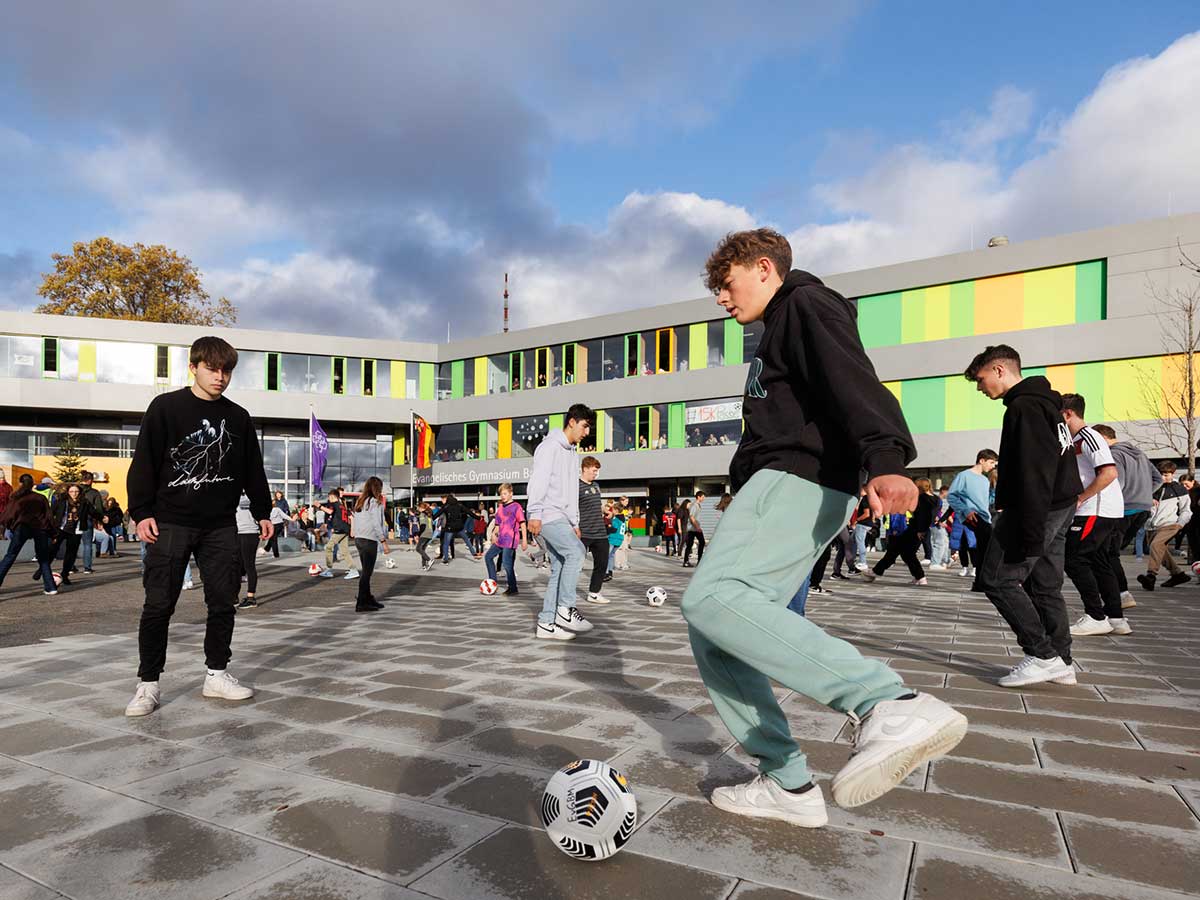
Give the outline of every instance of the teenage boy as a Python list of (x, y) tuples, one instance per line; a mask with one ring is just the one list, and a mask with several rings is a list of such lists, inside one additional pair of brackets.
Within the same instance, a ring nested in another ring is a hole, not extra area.
[(742, 325), (763, 320), (764, 329), (748, 375), (743, 403), (744, 435), (729, 469), (735, 498), (725, 510), (705, 560), (701, 561), (681, 602), (696, 662), (717, 712), (746, 752), (759, 760), (760, 775), (746, 784), (715, 789), (711, 802), (726, 811), (817, 828), (827, 822), (825, 807), (774, 693), (772, 681), (848, 715), (855, 724), (854, 753), (832, 781), (833, 799), (843, 807), (859, 806), (891, 790), (918, 766), (951, 750), (967, 732), (967, 719), (942, 701), (907, 689), (896, 672), (786, 608), (805, 576), (856, 507), (861, 469), (868, 474), (866, 495), (875, 514), (905, 512), (917, 504), (917, 486), (901, 473), (916, 451), (895, 397), (880, 383), (859, 338), (854, 305), (807, 272), (791, 270), (791, 247), (777, 231), (763, 229), (727, 235), (707, 262), (708, 287), (717, 294), (719, 305)]
[(1190, 577), (1183, 571), (1175, 560), (1169, 546), (1179, 532), (1186, 527), (1192, 516), (1189, 493), (1181, 483), (1175, 481), (1176, 463), (1165, 459), (1158, 466), (1163, 482), (1153, 493), (1154, 507), (1153, 514), (1145, 526), (1150, 540), (1147, 573), (1138, 576), (1138, 581), (1146, 591), (1153, 591), (1160, 566), (1165, 566), (1169, 575), (1162, 587), (1171, 588), (1190, 582)]
[(1025, 657), (998, 681), (1000, 687), (1018, 687), (1045, 682), (1076, 684), (1076, 676), (1072, 665), (1070, 621), (1062, 590), (1067, 535), (1082, 487), (1071, 447), (1070, 436), (1060, 414), (1062, 399), (1044, 376), (1023, 377), (1019, 353), (1008, 345), (989, 346), (974, 358), (963, 374), (989, 399), (1003, 399), (1005, 410), (1002, 426), (1000, 454), (1007, 464), (999, 469), (996, 487), (997, 515), (979, 573), (984, 592), (1014, 632)]
[(506, 596), (515, 596), (519, 594), (518, 583), (514, 568), (514, 561), (518, 542), (521, 549), (525, 550), (528, 545), (526, 518), (521, 505), (513, 500), (513, 486), (507, 482), (499, 485), (500, 506), (495, 510), (494, 525), (496, 532), (495, 540), (484, 556), (488, 580), (497, 581), (497, 574), (495, 559), (499, 556), (506, 573), (507, 581)]
[(697, 564), (702, 560), (705, 547), (705, 537), (700, 519), (703, 502), (706, 496), (704, 492), (698, 491), (694, 494), (694, 499), (688, 511), (687, 536), (682, 567), (691, 567), (690, 558), (693, 545), (698, 543)]
[(227, 672), (240, 585), (236, 517), (240, 496), (246, 492), (263, 541), (272, 536), (270, 495), (256, 430), (248, 412), (224, 396), (238, 359), (237, 351), (222, 338), (202, 337), (191, 346), (188, 365), (194, 380), (192, 386), (155, 397), (144, 415), (128, 477), (130, 515), (137, 521), (138, 536), (147, 548), (143, 576), (145, 599), (139, 630), (139, 685), (125, 712), (129, 717), (151, 714), (160, 704), (159, 676), (165, 666), (169, 623), (182, 589), (189, 558), (194, 554), (202, 577), (208, 615), (204, 647), (207, 669), (202, 696), (243, 701), (255, 693)]
[(576, 610), (575, 593), (584, 554), (579, 525), (579, 456), (574, 449), (582, 439), (590, 434), (593, 411), (583, 404), (574, 404), (564, 416), (564, 427), (547, 435), (535, 449), (532, 472), (528, 485), (528, 529), (530, 536), (541, 537), (550, 561), (550, 574), (535, 632), (537, 639), (570, 640), (594, 627)]
[(989, 508), (990, 481), (988, 476), (997, 466), (999, 457), (992, 449), (983, 449), (978, 452), (974, 466), (958, 474), (951, 483), (947, 499), (956, 516), (960, 532), (962, 528), (970, 529), (975, 539), (975, 545), (973, 549), (960, 537), (959, 555), (962, 568), (959, 575), (978, 577), (977, 570), (985, 555), (991, 530), (991, 516)]
[(594, 482), (602, 466), (595, 456), (585, 456), (581, 463), (579, 486), (579, 517), (580, 537), (586, 549), (591, 552), (593, 564), (586, 601), (601, 605), (610, 602), (601, 595), (602, 584), (607, 573), (610, 548), (608, 532), (602, 507), (601, 488)]
[(81, 487), (80, 502), (89, 507), (88, 526), (83, 533), (82, 544), (83, 570), (84, 574), (94, 574), (93, 570), (95, 531), (95, 525), (103, 520), (104, 512), (104, 501), (102, 495), (94, 486), (94, 475), (90, 472), (85, 472), (81, 479)]
[(359, 572), (355, 569), (351, 560), (351, 554), (354, 550), (354, 543), (351, 537), (351, 525), (352, 511), (342, 499), (340, 489), (335, 488), (328, 491), (328, 502), (319, 508), (325, 513), (328, 530), (328, 535), (325, 547), (325, 569), (319, 574), (325, 578), (332, 578), (334, 574), (333, 567), (335, 560), (335, 553), (339, 547), (344, 554), (348, 570), (343, 580), (353, 580), (359, 577)]
[(1072, 444), (1083, 490), (1079, 495), (1074, 519), (1068, 534), (1065, 569), (1081, 596), (1085, 612), (1071, 627), (1072, 636), (1131, 634), (1133, 629), (1122, 611), (1119, 583), (1108, 560), (1108, 548), (1114, 531), (1123, 525), (1124, 502), (1116, 465), (1106, 441), (1085, 423), (1086, 399), (1077, 393), (1062, 394), (1062, 417), (1072, 435)]

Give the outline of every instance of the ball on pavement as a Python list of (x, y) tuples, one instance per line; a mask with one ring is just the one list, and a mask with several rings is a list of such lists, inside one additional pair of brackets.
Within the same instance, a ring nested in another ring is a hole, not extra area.
[(571, 763), (553, 775), (546, 787), (541, 804), (542, 820), (548, 834), (561, 851), (574, 858), (589, 861), (599, 861), (612, 856), (626, 843), (633, 832), (637, 821), (636, 801), (623, 775), (605, 762), (596, 760), (580, 760)]
[(312, 563), (308, 568), (308, 574), (311, 576), (319, 576), (322, 570), (320, 565), (316, 563)]
[(667, 599), (667, 592), (662, 586), (653, 586), (646, 591), (646, 596), (648, 604), (654, 607), (659, 607), (663, 606)]
[(492, 595), (496, 593), (498, 588), (498, 585), (496, 581), (491, 579), (485, 579), (480, 582), (479, 589), (480, 593), (486, 595)]

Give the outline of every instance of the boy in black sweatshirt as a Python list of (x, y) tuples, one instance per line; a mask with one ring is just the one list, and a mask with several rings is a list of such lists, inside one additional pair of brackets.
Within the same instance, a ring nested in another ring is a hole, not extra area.
[(249, 699), (254, 692), (227, 673), (239, 586), (236, 511), (244, 491), (264, 541), (274, 532), (269, 519), (271, 504), (257, 433), (247, 411), (223, 396), (237, 362), (237, 350), (219, 337), (203, 337), (191, 346), (189, 367), (195, 382), (189, 387), (157, 397), (145, 412), (128, 478), (129, 507), (140, 539), (147, 547), (143, 580), (146, 597), (139, 629), (140, 683), (125, 712), (129, 717), (151, 714), (160, 704), (159, 677), (165, 665), (169, 623), (181, 591), (189, 557), (194, 555), (201, 573), (208, 616), (204, 647), (207, 667), (203, 696), (237, 700)]
[(874, 515), (906, 512), (917, 504), (917, 487), (901, 473), (916, 452), (895, 397), (880, 383), (859, 339), (854, 305), (806, 272), (791, 271), (791, 247), (778, 232), (762, 229), (728, 235), (707, 262), (708, 286), (718, 295), (718, 304), (741, 324), (764, 321), (764, 331), (749, 370), (743, 403), (744, 433), (729, 472), (735, 493), (681, 603), (697, 665), (719, 715), (746, 752), (759, 759), (760, 775), (748, 783), (715, 789), (711, 799), (718, 808), (747, 816), (778, 819), (807, 828), (827, 823), (825, 804), (773, 692), (772, 680), (849, 716), (855, 725), (854, 754), (832, 781), (833, 799), (843, 807), (857, 806), (888, 792), (923, 762), (950, 751), (966, 733), (967, 719), (940, 700), (908, 690), (892, 670), (787, 609), (789, 602), (823, 550), (844, 527), (857, 503), (861, 483)]
[(995, 501), (998, 512), (978, 576), (985, 593), (1015, 633), (1026, 656), (997, 682), (1003, 687), (1016, 687), (1045, 682), (1076, 684), (1072, 662), (1070, 624), (1062, 589), (1067, 536), (1082, 489), (1069, 432), (1061, 417), (1061, 397), (1043, 376), (1022, 377), (1019, 353), (1007, 345), (990, 346), (974, 358), (963, 374), (991, 399), (1003, 399), (1006, 408), (1003, 418)]

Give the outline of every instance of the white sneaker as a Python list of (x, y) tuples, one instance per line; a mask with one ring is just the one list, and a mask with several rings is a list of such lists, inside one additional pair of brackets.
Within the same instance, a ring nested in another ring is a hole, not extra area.
[(1070, 633), (1074, 636), (1104, 635), (1112, 633), (1114, 629), (1108, 619), (1096, 620), (1084, 613), (1070, 629)]
[(348, 571), (343, 580), (354, 580), (360, 577), (360, 573), (356, 570), (352, 569)]
[(269, 551), (264, 548), (260, 548), (257, 552), (257, 556), (264, 556), (268, 555)]
[(1019, 687), (1057, 680), (1069, 674), (1073, 677), (1073, 670), (1069, 667), (1057, 656), (1050, 659), (1043, 659), (1027, 655), (1006, 674), (998, 679), (998, 685), (1004, 687)]
[(922, 577), (917, 579), (913, 579), (911, 583), (914, 585), (923, 586), (928, 586), (928, 581), (926, 577)]
[(1069, 664), (1063, 663), (1066, 669), (1060, 676), (1050, 679), (1052, 683), (1067, 685), (1077, 685), (1078, 683), (1074, 664)]
[(586, 597), (587, 602), (593, 603), (599, 605), (608, 604), (610, 601), (599, 593), (594, 594), (589, 592)]
[(204, 683), (202, 693), (204, 697), (232, 700), (245, 700), (254, 696), (254, 690), (247, 686), (242, 685), (226, 671), (223, 670), (214, 674), (207, 674)]
[(334, 572), (330, 569), (324, 569), (319, 573), (319, 577), (326, 578), (330, 578), (334, 577)]
[(1126, 618), (1114, 618), (1110, 617), (1107, 621), (1111, 628), (1111, 633), (1118, 635), (1127, 635), (1133, 633), (1131, 625)]
[(849, 760), (832, 780), (832, 791), (835, 802), (843, 808), (853, 808), (875, 799), (892, 789), (924, 762), (942, 756), (954, 748), (966, 734), (968, 726), (967, 718), (947, 704), (929, 694), (917, 693), (914, 699), (879, 702), (863, 720), (850, 716), (856, 725), (853, 743), (855, 748)]
[(191, 590), (194, 588), (194, 584), (192, 580), (188, 580), (183, 583), (182, 588), (184, 590)]
[(815, 785), (809, 790), (801, 794), (790, 794), (768, 776), (759, 775), (747, 783), (716, 788), (709, 799), (716, 808), (732, 813), (751, 817), (775, 819), (803, 827), (815, 828), (827, 825), (828, 817), (821, 789)]
[(160, 688), (158, 682), (140, 682), (133, 697), (126, 708), (125, 715), (129, 717), (139, 717), (148, 715), (156, 710), (160, 704)]
[(556, 626), (576, 634), (585, 633), (591, 630), (594, 626), (579, 613), (575, 607), (567, 607), (557, 606), (555, 621)]
[(860, 570), (860, 573), (863, 579), (867, 583), (872, 583), (879, 577), (869, 566)]
[(971, 568), (967, 566), (962, 566), (958, 573), (959, 577), (967, 577), (972, 575)]
[(1120, 593), (1121, 603), (1121, 608), (1124, 609), (1137, 607), (1136, 601), (1130, 591), (1124, 591)]
[(928, 567), (930, 571), (946, 571), (948, 567), (943, 564), (932, 564)]
[(576, 636), (575, 634), (562, 628), (556, 627), (556, 624), (545, 625), (539, 622), (536, 627), (535, 636), (538, 639), (567, 641), (574, 640)]

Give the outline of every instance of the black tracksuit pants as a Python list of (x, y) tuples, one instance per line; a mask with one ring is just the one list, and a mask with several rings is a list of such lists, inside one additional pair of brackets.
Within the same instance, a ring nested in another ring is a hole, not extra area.
[(903, 559), (914, 579), (923, 578), (925, 574), (917, 555), (921, 543), (916, 531), (910, 528), (899, 535), (889, 538), (887, 550), (883, 558), (872, 568), (876, 575), (881, 575), (892, 566), (898, 557)]
[(1122, 519), (1093, 516), (1074, 516), (1067, 537), (1065, 570), (1079, 592), (1086, 612), (1092, 619), (1122, 618), (1119, 582), (1113, 570), (1110, 557), (1113, 531), (1124, 525)]
[(593, 566), (589, 583), (589, 593), (595, 594), (600, 592), (607, 569), (608, 560), (611, 548), (607, 537), (584, 540), (585, 549), (592, 554)]

